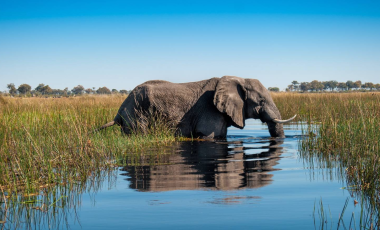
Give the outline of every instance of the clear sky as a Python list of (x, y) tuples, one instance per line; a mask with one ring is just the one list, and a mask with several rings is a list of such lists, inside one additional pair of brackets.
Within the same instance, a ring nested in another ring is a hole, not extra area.
[(111, 89), (131, 89), (147, 80), (160, 79), (175, 82), (187, 82), (228, 75), (258, 79), (267, 87), (278, 87), (282, 90), (293, 81), (331, 80), (344, 81), (348, 80), (380, 83), (380, 0), (310, 1), (306, 0), (226, 1), (218, 0), (164, 1), (94, 0), (88, 1), (56, 0), (10, 1), (0, 0), (0, 91), (6, 90), (7, 83), (13, 83), (17, 86), (23, 83), (29, 84), (34, 88), (40, 83), (48, 84), (52, 88), (72, 88), (81, 83), (85, 88), (106, 86)]

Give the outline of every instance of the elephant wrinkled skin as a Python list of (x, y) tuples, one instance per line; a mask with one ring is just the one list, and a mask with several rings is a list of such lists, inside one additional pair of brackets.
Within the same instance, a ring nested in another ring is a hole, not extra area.
[(149, 111), (155, 111), (174, 122), (179, 134), (186, 137), (215, 138), (226, 138), (227, 131), (227, 127), (232, 126), (243, 129), (245, 125), (245, 120), (250, 118), (259, 119), (263, 122), (267, 123), (270, 134), (273, 137), (285, 138), (282, 123), (292, 120), (294, 117), (285, 121), (281, 120), (281, 115), (273, 101), (268, 90), (257, 79), (247, 79), (231, 76), (225, 76), (221, 78), (213, 78), (206, 80), (196, 82), (182, 83), (174, 83), (158, 80), (148, 81), (138, 86), (133, 90), (122, 104), (116, 116), (113, 121), (101, 127), (102, 129), (115, 124), (119, 125), (124, 133), (129, 134), (131, 131), (131, 127), (135, 127), (136, 121), (141, 114), (145, 114)]

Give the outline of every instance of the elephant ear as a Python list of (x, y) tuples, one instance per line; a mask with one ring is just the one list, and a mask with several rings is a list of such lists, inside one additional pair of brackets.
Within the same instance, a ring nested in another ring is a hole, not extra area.
[(244, 87), (244, 79), (236, 77), (230, 76), (223, 76), (219, 81), (216, 87), (214, 98), (214, 104), (221, 113), (225, 113), (230, 116), (237, 127), (242, 128), (245, 126), (244, 111), (244, 99), (246, 99), (247, 95), (246, 89)]

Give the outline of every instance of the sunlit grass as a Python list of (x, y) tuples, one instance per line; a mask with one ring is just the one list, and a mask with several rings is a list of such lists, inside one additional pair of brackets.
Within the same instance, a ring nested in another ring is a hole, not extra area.
[(91, 133), (96, 128), (112, 120), (126, 96), (84, 96), (73, 98), (0, 98), (0, 187), (7, 195), (22, 192), (32, 193), (38, 191), (41, 185), (63, 183), (85, 183), (88, 177), (97, 172), (115, 167), (122, 161), (123, 157), (130, 152), (140, 152), (151, 148), (169, 144), (176, 141), (174, 134), (175, 130), (162, 120), (158, 119), (149, 120), (144, 130), (137, 130), (134, 134), (127, 136), (121, 134), (119, 127), (115, 126), (99, 132)]
[[(55, 206), (63, 207), (67, 203), (76, 199), (69, 195), (87, 187), (82, 185), (91, 183), (104, 172), (111, 171), (117, 166), (122, 165), (127, 159), (137, 165), (141, 164), (141, 156), (129, 153), (144, 152), (152, 153), (150, 149), (171, 144), (178, 140), (174, 135), (175, 130), (162, 119), (149, 120), (146, 127), (128, 136), (122, 135), (119, 128), (115, 126), (100, 132), (92, 133), (94, 129), (112, 120), (126, 96), (84, 96), (72, 98), (18, 98), (0, 97), (0, 194), (0, 205), (16, 203), (26, 206), (40, 207), (53, 215)], [(380, 185), (379, 173), (380, 169), (379, 158), (380, 122), (380, 93), (336, 93), (320, 94), (276, 93), (271, 94), (283, 117), (287, 118), (297, 114), (297, 119), (307, 137), (300, 141), (300, 153), (303, 159), (313, 161), (317, 165), (324, 167), (337, 167), (338, 173), (344, 177), (353, 194), (360, 198), (361, 205), (370, 204), (369, 213), (378, 213)], [(11, 205), (6, 207), (7, 212), (21, 213), (27, 219), (32, 211)]]
[[(363, 222), (360, 226), (364, 228), (375, 224), (377, 229), (377, 227), (380, 204), (380, 93), (348, 93), (342, 94), (338, 93), (312, 94), (284, 93), (282, 94), (273, 94), (275, 102), (284, 116), (289, 116), (295, 113), (299, 115), (299, 120), (306, 122), (307, 125), (302, 126), (304, 134), (308, 135), (300, 143), (300, 155), (304, 159), (322, 167), (336, 167), (339, 175), (345, 178), (347, 184), (350, 188), (351, 193), (356, 196), (362, 206), (366, 208), (367, 215), (360, 217), (360, 223), (362, 223), (362, 218), (371, 218), (371, 221)], [(374, 216), (378, 218), (372, 218)]]

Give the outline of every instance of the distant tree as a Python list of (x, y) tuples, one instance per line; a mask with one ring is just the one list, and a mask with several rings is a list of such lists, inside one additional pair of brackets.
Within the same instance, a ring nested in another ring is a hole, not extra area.
[(292, 80), (293, 90), (297, 90), (299, 87), (298, 88), (299, 82), (295, 80), (293, 82)]
[(112, 94), (118, 94), (120, 92), (116, 89), (112, 89)]
[(111, 91), (106, 87), (100, 87), (96, 92), (99, 94), (111, 94)]
[(71, 90), (73, 93), (74, 94), (79, 95), (83, 94), (84, 90), (84, 87), (81, 85), (79, 85), (75, 87)]
[(27, 84), (23, 84), (19, 86), (17, 90), (18, 90), (18, 92), (22, 94), (26, 94), (31, 92), (31, 86)]
[(300, 89), (304, 92), (308, 91), (310, 88), (310, 86), (308, 82), (302, 82), (300, 85)]
[(319, 91), (323, 90), (324, 86), (322, 83), (316, 80), (313, 80), (310, 84), (310, 89), (314, 91)]
[(335, 88), (337, 88), (338, 82), (336, 80), (333, 80), (329, 81), (329, 86), (332, 92), (333, 91), (334, 91)]
[(375, 84), (374, 84), (370, 82), (368, 84), (368, 89), (369, 87), (371, 91), (375, 88)]
[(378, 90), (380, 90), (380, 84), (376, 84), (374, 87)]
[(290, 84), (292, 85), (288, 85), (287, 89), (289, 90), (287, 91), (293, 91), (294, 89), (294, 85)]
[(324, 81), (320, 83), (323, 85), (323, 89), (326, 90), (330, 89), (329, 81)]
[(7, 85), (8, 90), (9, 88), (9, 92), (12, 96), (13, 95), (17, 94), (17, 90), (14, 84), (15, 83), (11, 83)]
[(352, 90), (350, 89), (355, 88), (355, 83), (354, 82), (349, 80), (349, 81), (346, 82), (346, 85), (349, 90)]
[(359, 80), (357, 81), (355, 81), (354, 84), (355, 88), (354, 86), (355, 89), (360, 89), (362, 84), (363, 83)]
[(94, 93), (93, 89), (89, 88), (87, 89), (85, 89), (85, 91), (87, 94), (91, 94)]
[(363, 86), (362, 84), (362, 88), (368, 89), (372, 90), (374, 88), (374, 84), (371, 82), (366, 82)]
[(35, 91), (42, 93), (42, 89), (45, 85), (46, 84), (40, 83), (35, 89)]
[(338, 82), (333, 80), (332, 81), (328, 81), (322, 82), (323, 85), (325, 90), (331, 89), (329, 90), (333, 91), (337, 86)]
[(119, 93), (122, 94), (128, 94), (128, 91), (126, 90), (120, 90)]
[(52, 89), (52, 93), (51, 94), (55, 95), (60, 96), (64, 95), (64, 90), (58, 89)]
[(42, 87), (41, 92), (44, 96), (45, 95), (52, 94), (53, 90), (51, 89), (49, 85), (46, 85)]
[(341, 91), (346, 90), (347, 90), (347, 86), (346, 83), (342, 82), (340, 82), (339, 84), (338, 82), (337, 88), (341, 90)]
[(66, 96), (70, 93), (69, 92), (68, 87), (65, 87), (63, 91), (63, 95)]
[(268, 90), (274, 92), (279, 92), (280, 91), (278, 87), (269, 87)]

